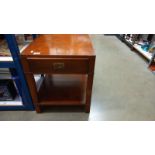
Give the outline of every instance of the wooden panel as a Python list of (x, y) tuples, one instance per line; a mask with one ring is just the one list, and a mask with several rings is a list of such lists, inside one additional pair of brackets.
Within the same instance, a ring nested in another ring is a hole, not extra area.
[(89, 60), (85, 58), (81, 59), (75, 58), (70, 59), (72, 58), (60, 59), (59, 57), (58, 59), (42, 58), (36, 59), (38, 58), (28, 58), (27, 60), (29, 64), (30, 70), (30, 72), (32, 72), (36, 74), (41, 73), (47, 73), (64, 74), (75, 74), (73, 73), (80, 74), (84, 74), (88, 73), (89, 67), (88, 69), (89, 61)]

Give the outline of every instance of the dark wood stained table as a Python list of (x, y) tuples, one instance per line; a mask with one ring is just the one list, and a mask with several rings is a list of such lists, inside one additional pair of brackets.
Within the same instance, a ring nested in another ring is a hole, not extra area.
[[(34, 40), (21, 54), (21, 59), (24, 71), (32, 98), (34, 104), (37, 112), (41, 112), (41, 107), (46, 106), (55, 106), (53, 105), (60, 106), (84, 106), (86, 112), (90, 112), (91, 97), (92, 91), (95, 61), (95, 54), (92, 45), (91, 41), (88, 35), (78, 34), (48, 34), (44, 35), (41, 35)], [(34, 78), (34, 74), (42, 74), (39, 87)]]

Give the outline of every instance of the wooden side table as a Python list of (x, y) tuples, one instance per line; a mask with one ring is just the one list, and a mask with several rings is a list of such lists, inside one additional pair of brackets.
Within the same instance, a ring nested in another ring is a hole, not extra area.
[[(21, 59), (24, 71), (32, 98), (34, 104), (37, 112), (41, 112), (41, 107), (44, 106), (64, 106), (62, 105), (68, 106), (72, 105), (79, 106), (85, 106), (85, 111), (90, 113), (91, 96), (92, 92), (93, 78), (94, 74), (95, 56), (94, 51), (92, 47), (91, 41), (88, 35), (76, 34), (67, 34), (61, 35), (57, 34), (55, 35), (41, 35), (37, 38), (23, 51), (21, 55)], [(39, 86), (36, 84), (34, 76), (36, 74), (42, 74)]]

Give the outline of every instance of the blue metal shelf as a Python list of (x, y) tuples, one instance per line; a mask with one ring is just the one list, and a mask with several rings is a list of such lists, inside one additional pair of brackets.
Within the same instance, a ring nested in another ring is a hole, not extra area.
[(14, 62), (6, 61), (2, 62), (0, 62), (0, 68), (15, 68), (15, 66)]
[[(20, 53), (17, 42), (15, 36), (16, 35), (10, 34), (5, 34), (5, 37), (7, 41), (8, 45), (9, 48), (12, 56), (13, 61), (4, 61), (0, 62), (0, 68), (9, 68), (12, 76), (12, 78), (15, 82), (18, 89), (18, 91), (22, 99), (22, 104), (24, 105), (18, 106), (0, 106), (0, 110), (34, 110), (34, 106), (33, 106), (31, 97), (29, 91), (24, 75), (22, 67), (20, 60)], [(33, 35), (33, 39), (34, 38), (37, 36)]]

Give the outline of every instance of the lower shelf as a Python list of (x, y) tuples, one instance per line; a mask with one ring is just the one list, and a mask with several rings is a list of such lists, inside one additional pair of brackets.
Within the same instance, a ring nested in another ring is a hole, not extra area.
[(0, 101), (0, 106), (22, 106), (23, 105), (22, 102), (21, 98), (18, 96), (13, 100), (11, 101)]
[(152, 56), (152, 54), (148, 52), (143, 50), (140, 45), (134, 44), (133, 47), (145, 57), (149, 60), (151, 60)]
[(85, 75), (46, 75), (42, 81), (42, 83), (38, 92), (39, 103), (41, 106), (58, 105), (76, 105), (81, 105), (85, 103), (86, 84), (87, 76)]

